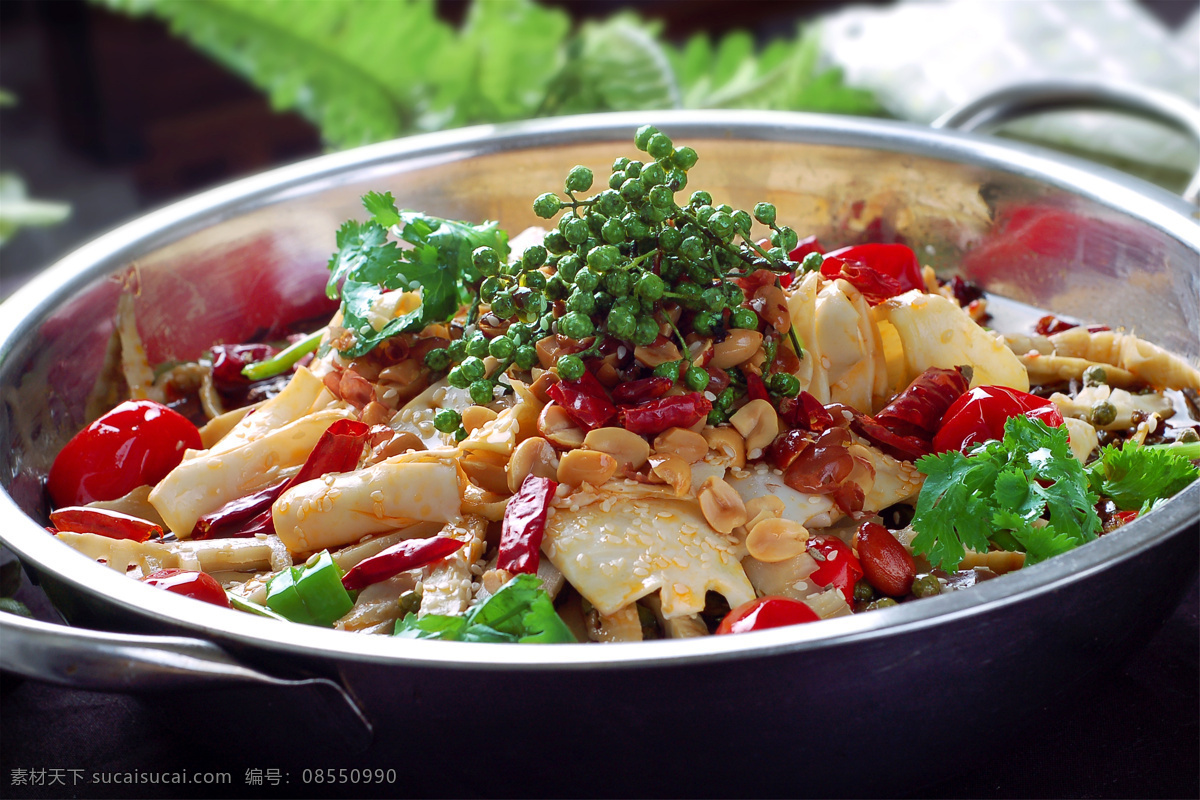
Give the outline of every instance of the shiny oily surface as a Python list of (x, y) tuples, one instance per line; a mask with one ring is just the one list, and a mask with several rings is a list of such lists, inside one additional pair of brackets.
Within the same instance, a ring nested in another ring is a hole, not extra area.
[[(946, 272), (953, 269), (1016, 301), (1133, 330), (1195, 359), (1200, 228), (1188, 215), (1195, 210), (1173, 196), (1122, 176), (1022, 148), (895, 123), (799, 115), (683, 113), (569, 118), (416, 137), (329, 156), (231, 184), (150, 214), (76, 251), (9, 300), (0, 319), (0, 385), (4, 394), (0, 457), (2, 537), (52, 585), (68, 619), (135, 630), (198, 634), (238, 648), (342, 664), (436, 665), (448, 669), (585, 669), (672, 665), (826, 651), (938, 629), (955, 630), (958, 619), (1004, 615), (1005, 611), (1087, 583), (1079, 598), (1123, 584), (1122, 565), (1176, 547), (1182, 528), (1195, 525), (1200, 489), (1193, 485), (1156, 514), (1075, 552), (973, 589), (879, 612), (746, 636), (643, 643), (631, 646), (534, 648), (403, 642), (310, 629), (281, 631), (274, 623), (169, 597), (163, 598), (57, 544), (38, 525), (45, 511), (39, 485), (57, 448), (81, 425), (86, 397), (100, 365), (122, 287), (138, 288), (137, 313), (151, 362), (193, 357), (214, 341), (243, 341), (285, 321), (319, 316), (330, 309), (321, 295), (334, 233), (343, 219), (363, 216), (357, 198), (368, 189), (390, 189), (400, 205), (455, 219), (497, 219), (512, 233), (538, 221), (529, 208), (533, 194), (554, 188), (574, 163), (603, 168), (618, 154), (632, 155), (628, 133), (647, 120), (702, 153), (690, 181), (739, 208), (767, 198), (800, 234), (816, 233), (829, 248), (850, 241), (873, 224), (916, 245), (922, 260)], [(1073, 234), (1059, 247), (1015, 253), (1004, 249), (1004, 224), (1033, 207), (1049, 229)], [(1154, 606), (1142, 611), (1150, 617), (1170, 612)]]

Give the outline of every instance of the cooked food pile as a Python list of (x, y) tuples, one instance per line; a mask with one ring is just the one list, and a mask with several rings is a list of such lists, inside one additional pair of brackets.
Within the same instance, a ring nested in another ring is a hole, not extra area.
[(591, 169), (575, 166), (559, 192), (537, 196), (532, 208), (548, 225), (510, 238), (497, 224), (453, 221), (399, 208), (388, 193), (364, 196), (368, 219), (339, 229), (327, 291), (341, 306), (327, 326), (283, 344), (218, 344), (197, 362), (153, 369), (145, 362), (130, 295), (120, 301), (113, 352), (126, 400), (96, 419), (61, 451), (48, 477), (52, 524), (61, 540), (137, 580), (243, 611), (298, 623), (400, 637), (492, 642), (627, 641), (741, 632), (868, 611), (962, 588), (1065, 552), (1145, 515), (1197, 478), (1200, 373), (1187, 361), (1131, 334), (1046, 316), (1035, 331), (1001, 335), (986, 329), (986, 297), (961, 279), (941, 281), (906, 244), (862, 242), (830, 251), (784, 224), (768, 201), (740, 211), (687, 184), (698, 154), (647, 125), (634, 136), (643, 160), (618, 157), (599, 192)]

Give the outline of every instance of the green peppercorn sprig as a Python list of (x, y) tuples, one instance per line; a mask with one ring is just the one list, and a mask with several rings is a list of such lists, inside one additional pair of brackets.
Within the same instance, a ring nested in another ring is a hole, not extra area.
[[(491, 402), (497, 389), (499, 376), (512, 366), (527, 371), (538, 361), (533, 342), (554, 333), (576, 340), (594, 339), (587, 351), (561, 356), (554, 365), (563, 380), (579, 379), (585, 370), (584, 359), (612, 340), (634, 347), (653, 345), (663, 334), (678, 345), (682, 359), (657, 366), (652, 374), (668, 377), (695, 392), (708, 389), (710, 372), (691, 362), (683, 329), (719, 339), (731, 328), (762, 329), (763, 325), (736, 280), (762, 268), (782, 276), (801, 267), (787, 257), (799, 241), (794, 229), (778, 225), (776, 207), (766, 202), (755, 204), (752, 213), (715, 203), (709, 191), (693, 190), (684, 202), (676, 201), (699, 157), (691, 147), (676, 147), (669, 137), (649, 125), (637, 129), (633, 144), (647, 156), (645, 161), (621, 157), (614, 161), (605, 187), (586, 198), (596, 179), (586, 166), (574, 166), (565, 178), (562, 195), (548, 191), (534, 199), (533, 210), (542, 219), (560, 218), (541, 244), (526, 249), (516, 261), (505, 264), (496, 250), (485, 246), (474, 251), (466, 281), (474, 296), (464, 337), (426, 355), (426, 364), (433, 370), (447, 370), (450, 385), (468, 390), (474, 403)], [(724, 422), (746, 391), (742, 376), (717, 396), (709, 422)], [(800, 386), (792, 375), (763, 374), (765, 384), (774, 396), (795, 396)], [(485, 312), (505, 331), (489, 339), (476, 324)], [(771, 230), (766, 250), (750, 237), (754, 219)], [(439, 431), (461, 434), (461, 420), (439, 414)], [(767, 370), (773, 361), (779, 337), (767, 336)], [(489, 371), (483, 360), (490, 356), (498, 363)], [(793, 334), (793, 346), (800, 357), (804, 354)], [(678, 308), (679, 325), (671, 318)]]

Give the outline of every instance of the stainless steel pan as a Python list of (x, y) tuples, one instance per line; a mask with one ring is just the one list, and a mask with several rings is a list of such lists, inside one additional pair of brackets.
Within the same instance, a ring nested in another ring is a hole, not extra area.
[[(648, 119), (702, 153), (692, 181), (741, 208), (768, 197), (791, 224), (833, 246), (869, 228), (917, 244), (926, 263), (963, 274), (1016, 301), (1001, 309), (1018, 316), (1034, 306), (1129, 328), (1195, 359), (1200, 353), (1200, 234), (1195, 205), (1133, 178), (1029, 147), (898, 123), (796, 114), (721, 112), (660, 112), (564, 118), (414, 137), (319, 158), (212, 190), (131, 222), (66, 257), (6, 302), (0, 320), (0, 481), (0, 533), (72, 624), (125, 633), (90, 633), (3, 618), (0, 667), (37, 678), (105, 689), (315, 681), (338, 689), (345, 704), (340, 739), (366, 750), (363, 763), (444, 763), (448, 747), (464, 755), (477, 747), (497, 769), (457, 768), (449, 793), (683, 794), (729, 792), (750, 769), (754, 785), (786, 793), (894, 793), (901, 782), (929, 775), (931, 752), (951, 760), (1013, 721), (1022, 710), (1107, 667), (1151, 637), (1196, 572), (1200, 487), (1192, 486), (1159, 511), (1096, 543), (973, 589), (868, 614), (742, 636), (607, 646), (479, 646), (358, 636), (277, 623), (200, 604), (129, 581), (46, 536), (41, 482), (54, 452), (79, 425), (122, 287), (134, 286), (151, 361), (191, 357), (214, 340), (241, 341), (279, 322), (324, 312), (320, 290), (338, 222), (361, 214), (357, 200), (366, 189), (390, 189), (401, 205), (451, 217), (499, 219), (511, 231), (535, 222), (529, 202), (578, 162), (602, 169)], [(990, 708), (968, 733), (950, 725), (929, 727), (918, 737), (894, 734), (930, 708)], [(749, 736), (762, 754), (819, 748), (820, 759), (798, 769), (790, 758), (763, 758), (760, 764), (709, 757)], [(1200, 132), (1194, 108), (1123, 93), (1123, 100)]]

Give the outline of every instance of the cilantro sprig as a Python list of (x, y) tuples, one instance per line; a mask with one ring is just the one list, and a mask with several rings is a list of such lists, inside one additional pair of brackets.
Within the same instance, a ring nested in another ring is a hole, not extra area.
[[(363, 197), (364, 206), (373, 216), (365, 222), (346, 221), (336, 235), (337, 249), (329, 261), (330, 276), (326, 290), (328, 297), (342, 300), (342, 325), (353, 333), (354, 342), (340, 351), (347, 358), (360, 357), (388, 338), (401, 333), (418, 331), (431, 323), (451, 319), (463, 301), (462, 280), (471, 269), (471, 253), (478, 247), (487, 245), (506, 257), (508, 251), (507, 234), (493, 222), (474, 224), (438, 218), (417, 212), (397, 210), (392, 194), (371, 192)], [(399, 290), (420, 291), (421, 305), (391, 319), (378, 331), (370, 322), (373, 306), (385, 292)], [(389, 233), (412, 246), (403, 249), (389, 239)]]
[(396, 623), (395, 635), (402, 638), (429, 639), (476, 642), (543, 643), (572, 643), (577, 640), (557, 613), (549, 596), (542, 588), (540, 579), (533, 575), (521, 574), (516, 576), (485, 601), (474, 606), (463, 616), (429, 614), (419, 618), (411, 612)]
[(1107, 444), (1102, 450), (1099, 457), (1087, 469), (1088, 478), (1093, 491), (1112, 499), (1118, 508), (1124, 511), (1137, 510), (1142, 514), (1146, 513), (1162, 500), (1176, 494), (1200, 476), (1200, 470), (1189, 459), (1200, 456), (1195, 446), (1181, 445), (1144, 447), (1128, 443), (1122, 448)]
[(942, 569), (955, 570), (969, 548), (982, 553), (993, 544), (1001, 549), (1025, 551), (1029, 564), (1038, 562), (1095, 539), (1102, 526), (1095, 507), (1099, 500), (1081, 463), (1071, 455), (1066, 427), (1051, 428), (1039, 421), (1019, 416), (1008, 419), (1003, 440), (986, 442), (967, 455), (954, 450), (917, 460), (918, 469), (927, 476), (917, 503), (913, 526), (917, 534), (912, 547)]

